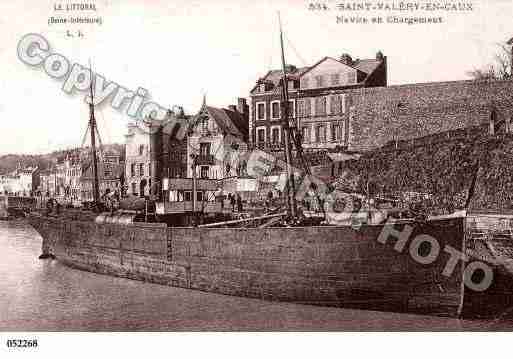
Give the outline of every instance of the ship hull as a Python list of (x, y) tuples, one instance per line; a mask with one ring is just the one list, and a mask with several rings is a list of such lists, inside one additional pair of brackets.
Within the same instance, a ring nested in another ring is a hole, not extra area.
[[(43, 255), (51, 255), (68, 266), (92, 272), (185, 288), (237, 296), (318, 305), (433, 314), (458, 317), (462, 311), (464, 291), (463, 280), (463, 265), (458, 263), (450, 276), (442, 275), (449, 256), (441, 250), (437, 259), (429, 265), (418, 263), (409, 252), (407, 242), (401, 252), (394, 247), (398, 241), (394, 236), (379, 239), (385, 226), (339, 227), (252, 228), (172, 228), (144, 225), (122, 225), (75, 221), (32, 215), (28, 220), (41, 235)], [(437, 239), (442, 249), (447, 245), (461, 251), (465, 248), (464, 219), (459, 218), (411, 225), (411, 239), (421, 234), (427, 234)], [(402, 232), (405, 224), (393, 226), (394, 230)]]

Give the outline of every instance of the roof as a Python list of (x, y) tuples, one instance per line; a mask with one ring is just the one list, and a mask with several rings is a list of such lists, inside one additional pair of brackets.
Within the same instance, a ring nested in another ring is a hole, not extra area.
[[(262, 78), (260, 78), (250, 92), (253, 92), (258, 85), (258, 83), (262, 81), (266, 81), (270, 82), (276, 87), (278, 86), (283, 76), (283, 71), (284, 70), (281, 69), (277, 70), (271, 70)], [(291, 75), (299, 79), (300, 76), (311, 68), (311, 67), (307, 66), (307, 67), (298, 68), (293, 71), (291, 71), (287, 72), (287, 75), (291, 76)]]
[(223, 109), (223, 110), (228, 117), (229, 117), (231, 121), (243, 135), (244, 138), (248, 138), (247, 137), (249, 133), (249, 124), (247, 120), (238, 112), (227, 109)]
[(243, 138), (248, 138), (248, 123), (240, 113), (236, 111), (228, 110), (230, 109), (218, 108), (204, 105), (200, 113), (206, 111), (210, 117), (214, 120), (224, 133), (231, 134), (238, 137)]
[[(326, 56), (322, 58), (322, 59), (310, 66), (295, 69), (295, 71), (287, 72), (288, 77), (293, 77), (294, 79), (298, 79), (304, 74), (314, 68), (321, 63), (327, 59), (331, 59), (347, 66), (355, 69), (364, 73), (367, 77), (377, 69), (382, 62), (382, 60), (376, 59), (355, 59), (351, 65), (346, 64), (339, 60), (331, 57)], [(279, 70), (270, 70), (264, 77), (259, 79), (256, 84), (251, 90), (252, 93), (261, 81), (273, 83), (274, 87), (278, 87), (281, 80), (283, 76), (283, 72), (280, 68)]]
[(368, 75), (375, 71), (380, 64), (381, 64), (381, 60), (371, 59), (361, 59), (363, 60), (357, 59), (359, 60), (356, 60), (352, 67), (361, 71), (367, 74)]
[[(283, 76), (283, 72), (280, 68), (279, 70), (273, 70), (269, 71), (263, 79), (265, 82), (265, 80), (270, 81), (276, 86), (278, 85)], [(299, 78), (302, 74), (310, 69), (310, 67), (302, 67), (302, 68), (295, 69), (297, 70), (291, 72), (287, 72), (288, 76), (292, 75)]]

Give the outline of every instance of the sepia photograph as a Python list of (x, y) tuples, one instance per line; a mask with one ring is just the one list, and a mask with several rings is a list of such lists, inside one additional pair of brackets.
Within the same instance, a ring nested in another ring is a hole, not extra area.
[[(342, 354), (328, 349), (331, 344), (370, 348), (369, 342), (383, 343), (385, 332), (403, 343), (397, 332), (412, 338), (416, 352), (428, 339), (443, 338), (441, 347), (454, 347), (446, 340), (465, 333), (471, 345), (473, 335), (513, 330), (513, 2), (509, 0), (376, 0), (356, 1), (144, 0), (39, 1), (0, 2), (0, 346), (6, 355), (23, 352), (43, 356), (67, 343), (68, 348), (114, 355), (122, 345), (131, 358), (130, 345), (160, 343), (136, 355), (161, 355), (177, 342), (204, 352), (172, 351), (175, 356), (214, 356), (213, 346), (231, 348), (240, 359), (268, 348), (267, 356), (323, 357)], [(386, 344), (377, 344), (371, 357), (384, 356)], [(505, 345), (509, 337), (491, 336)], [(470, 357), (481, 353), (466, 345)], [(362, 356), (357, 348), (345, 355)]]

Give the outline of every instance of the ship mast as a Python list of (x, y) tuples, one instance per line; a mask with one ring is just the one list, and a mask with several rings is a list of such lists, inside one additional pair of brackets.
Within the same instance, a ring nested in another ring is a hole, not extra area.
[(97, 210), (99, 207), (99, 189), (98, 172), (98, 168), (96, 152), (96, 122), (94, 112), (93, 84), (93, 79), (91, 65), (90, 66), (91, 81), (90, 88), (90, 94), (91, 100), (89, 104), (89, 110), (90, 114), (89, 123), (91, 139), (91, 153), (93, 165), (93, 198), (94, 206)]
[(297, 207), (295, 195), (295, 191), (294, 174), (291, 163), (292, 163), (291, 140), (289, 117), (288, 83), (286, 73), (286, 67), (283, 42), (283, 35), (280, 15), (278, 11), (278, 16), (280, 31), (280, 35), (281, 55), (283, 76), (282, 81), (282, 103), (281, 107), (283, 116), (282, 117), (282, 128), (285, 138), (285, 157), (287, 181), (287, 196), (288, 214), (292, 219), (296, 218)]

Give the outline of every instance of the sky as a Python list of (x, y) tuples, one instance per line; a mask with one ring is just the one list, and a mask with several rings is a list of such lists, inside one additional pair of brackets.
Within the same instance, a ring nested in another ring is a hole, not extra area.
[[(424, 12), (383, 12), (341, 11), (338, 5), (355, 3), (338, 0), (324, 1), (331, 11), (309, 11), (310, 1), (294, 0), (256, 1), (244, 0), (172, 1), (124, 1), (104, 0), (90, 1), (96, 5), (97, 12), (73, 12), (74, 16), (101, 16), (102, 24), (48, 24), (48, 18), (59, 14), (53, 7), (79, 1), (18, 1), (0, 3), (0, 154), (15, 153), (45, 153), (55, 150), (81, 146), (88, 119), (88, 109), (82, 92), (70, 96), (61, 90), (63, 81), (50, 78), (41, 67), (30, 67), (19, 60), (16, 49), (19, 41), (26, 33), (42, 34), (48, 41), (52, 51), (64, 55), (70, 62), (87, 65), (90, 59), (96, 72), (134, 92), (139, 86), (148, 90), (150, 100), (170, 108), (174, 105), (183, 106), (187, 114), (194, 114), (199, 110), (205, 93), (208, 105), (222, 107), (236, 103), (238, 97), (247, 97), (256, 80), (270, 70), (281, 66), (278, 17), (280, 11), (284, 33), (286, 61), (299, 67), (313, 64), (325, 56), (339, 57), (343, 53), (349, 53), (354, 58), (374, 58), (378, 49), (387, 56), (389, 85), (469, 79), (467, 71), (483, 67), (492, 62), (500, 44), (513, 37), (513, 2), (509, 0), (465, 1), (472, 4), (473, 10), (468, 12), (433, 12), (427, 15), (445, 18), (442, 24), (418, 25), (396, 24), (337, 24), (336, 16), (424, 16)], [(106, 105), (96, 111), (102, 143), (123, 143), (130, 117)], [(67, 31), (76, 35), (72, 38), (66, 36)], [(366, 0), (371, 3), (392, 1)], [(84, 34), (82, 38), (76, 37), (79, 30)]]

